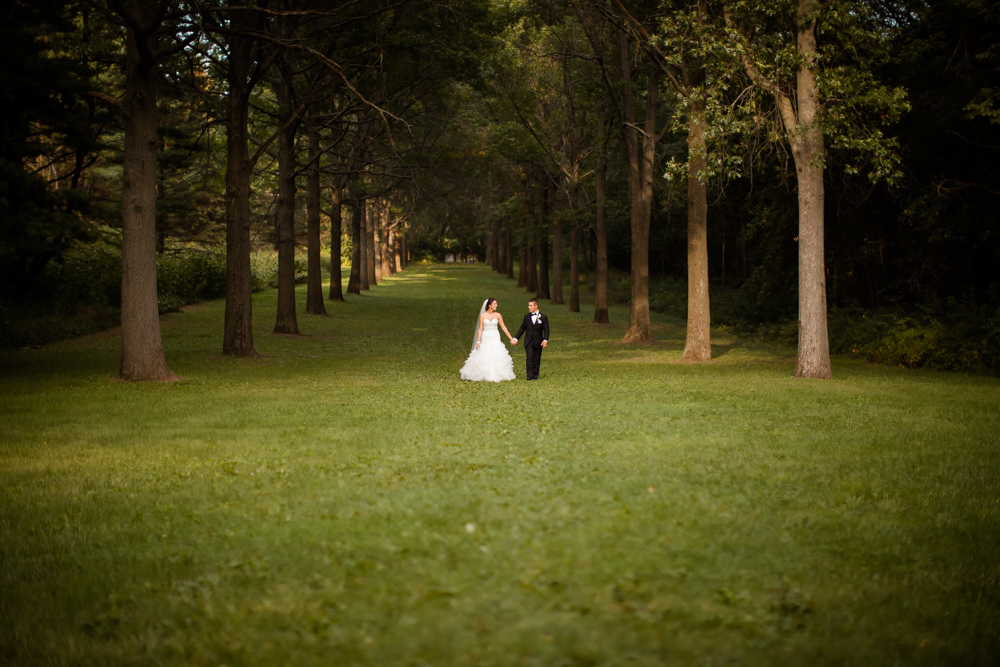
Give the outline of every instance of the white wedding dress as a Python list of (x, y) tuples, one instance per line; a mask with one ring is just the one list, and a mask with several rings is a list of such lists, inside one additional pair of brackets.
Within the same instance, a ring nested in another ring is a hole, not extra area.
[(485, 319), (479, 349), (473, 349), (460, 372), (461, 379), (471, 381), (481, 381), (498, 382), (515, 379), (513, 360), (502, 342), (498, 328), (499, 319)]

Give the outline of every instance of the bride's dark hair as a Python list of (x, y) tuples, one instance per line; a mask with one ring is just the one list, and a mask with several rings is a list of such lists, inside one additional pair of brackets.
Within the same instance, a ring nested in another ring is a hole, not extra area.
[(493, 298), (487, 298), (486, 303), (486, 309), (488, 310), (491, 304), (495, 303), (497, 299)]

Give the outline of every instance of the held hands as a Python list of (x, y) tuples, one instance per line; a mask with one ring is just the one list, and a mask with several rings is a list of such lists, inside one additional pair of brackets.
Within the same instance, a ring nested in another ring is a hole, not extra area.
[(510, 341), (511, 346), (516, 346), (518, 339), (514, 338), (511, 338)]

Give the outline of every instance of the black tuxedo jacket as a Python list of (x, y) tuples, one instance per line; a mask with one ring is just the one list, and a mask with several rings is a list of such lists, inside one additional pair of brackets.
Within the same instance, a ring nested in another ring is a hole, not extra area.
[(521, 340), (524, 333), (523, 339), (526, 346), (529, 345), (540, 348), (543, 340), (548, 340), (549, 336), (549, 323), (546, 314), (540, 314), (539, 322), (532, 324), (532, 315), (529, 313), (524, 316), (521, 326), (513, 338)]

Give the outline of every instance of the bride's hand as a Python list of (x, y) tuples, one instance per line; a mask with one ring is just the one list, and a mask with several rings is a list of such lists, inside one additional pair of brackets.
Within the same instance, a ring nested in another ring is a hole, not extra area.
[(476, 346), (477, 351), (480, 347), (480, 342), (477, 342), (476, 345)]

